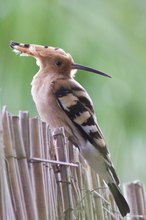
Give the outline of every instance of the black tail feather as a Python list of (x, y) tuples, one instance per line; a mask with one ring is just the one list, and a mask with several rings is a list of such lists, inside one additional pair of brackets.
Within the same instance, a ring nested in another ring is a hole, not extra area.
[(125, 199), (120, 191), (120, 188), (114, 183), (108, 183), (108, 186), (114, 198), (118, 208), (120, 212), (123, 217), (127, 215), (126, 214), (130, 212), (130, 209)]

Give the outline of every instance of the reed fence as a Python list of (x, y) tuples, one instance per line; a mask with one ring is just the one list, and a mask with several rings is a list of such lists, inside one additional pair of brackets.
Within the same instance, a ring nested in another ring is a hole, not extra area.
[[(28, 112), (20, 112), (18, 116), (12, 116), (4, 107), (0, 114), (0, 220), (107, 220), (120, 220), (122, 219), (110, 193), (108, 189), (103, 183), (98, 176), (88, 165), (77, 149), (68, 139), (63, 128), (58, 128), (50, 131), (49, 127), (38, 118), (30, 118)], [(137, 219), (146, 219), (146, 208), (144, 186), (139, 182), (129, 183), (124, 185), (124, 192), (130, 205), (131, 211), (127, 218), (128, 220)]]

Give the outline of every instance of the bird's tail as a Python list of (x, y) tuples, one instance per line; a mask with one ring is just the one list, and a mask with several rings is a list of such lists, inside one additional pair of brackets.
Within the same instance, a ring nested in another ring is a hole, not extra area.
[(108, 186), (112, 194), (117, 205), (120, 212), (123, 217), (127, 215), (126, 214), (130, 212), (130, 209), (127, 203), (127, 202), (124, 197), (120, 191), (120, 188), (114, 183), (108, 183)]

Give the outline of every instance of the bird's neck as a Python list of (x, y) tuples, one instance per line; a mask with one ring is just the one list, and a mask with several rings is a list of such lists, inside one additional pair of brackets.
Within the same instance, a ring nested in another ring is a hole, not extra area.
[(40, 69), (34, 76), (31, 84), (33, 87), (33, 85), (37, 80), (39, 83), (40, 84), (44, 84), (42, 83), (46, 81), (49, 82), (51, 84), (53, 82), (57, 80), (62, 79), (67, 80), (72, 78), (72, 77), (71, 75), (67, 76), (69, 75), (58, 74), (50, 72), (43, 70)]

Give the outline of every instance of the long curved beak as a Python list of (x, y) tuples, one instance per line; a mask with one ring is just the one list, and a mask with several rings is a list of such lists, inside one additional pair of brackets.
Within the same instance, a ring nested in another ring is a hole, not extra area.
[(92, 72), (97, 74), (111, 78), (113, 78), (111, 76), (98, 70), (85, 66), (79, 64), (73, 63), (72, 65), (72, 69), (76, 69), (81, 70)]

